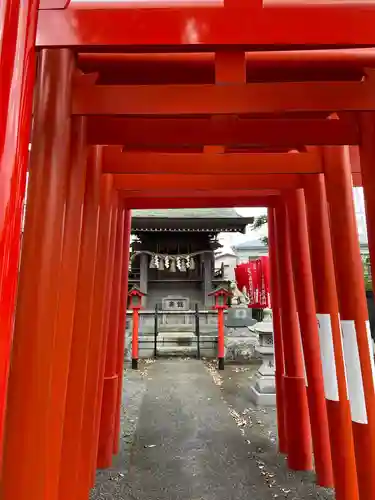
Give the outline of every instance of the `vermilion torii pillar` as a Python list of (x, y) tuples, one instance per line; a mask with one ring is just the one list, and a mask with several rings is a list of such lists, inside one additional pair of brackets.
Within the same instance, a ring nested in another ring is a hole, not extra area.
[[(109, 266), (110, 242), (113, 210), (112, 197), (113, 192), (112, 179), (111, 175), (101, 175), (100, 182), (100, 210), (97, 255), (95, 264), (93, 296), (90, 331), (90, 341), (88, 347), (86, 372), (83, 405), (82, 433), (80, 441), (80, 454), (78, 468), (78, 479), (76, 493), (77, 500), (87, 499), (88, 492), (92, 485), (93, 464), (96, 457), (97, 443), (95, 433), (95, 413), (97, 409), (97, 393), (99, 385), (99, 375), (102, 356), (104, 324), (105, 317)], [(101, 154), (101, 148), (97, 153)], [(99, 156), (98, 161), (101, 161)]]
[[(375, 263), (375, 174), (374, 170), (375, 160), (375, 112), (364, 112), (359, 115), (359, 121), (361, 137), (361, 141), (359, 147), (359, 155), (363, 186), (365, 205), (368, 241), (372, 273), (374, 277)], [(353, 161), (356, 155), (353, 154)]]
[(39, 66), (39, 88), (34, 110), (35, 121), (31, 165), (29, 195), (24, 238), (11, 367), (9, 381), (9, 393), (6, 415), (6, 431), (3, 454), (2, 483), (2, 499), (32, 500), (45, 497), (50, 471), (48, 467), (50, 447), (49, 440), (53, 438), (49, 431), (51, 409), (50, 388), (52, 378), (59, 290), (59, 278), (61, 271), (61, 251), (63, 240), (65, 206), (67, 197), (70, 156), (70, 94), (73, 71), (73, 57), (70, 50), (42, 50)]
[(124, 207), (123, 259), (121, 275), (121, 289), (119, 315), (118, 344), (116, 366), (116, 371), (118, 379), (118, 389), (115, 416), (114, 441), (113, 451), (116, 455), (119, 451), (120, 431), (121, 419), (122, 398), (123, 380), (123, 374), (125, 347), (125, 333), (126, 317), (128, 297), (128, 287), (129, 265), (130, 247), (131, 225), (131, 210)]
[[(96, 467), (103, 468), (107, 466), (108, 461), (108, 451), (106, 461), (103, 454), (98, 455), (101, 416), (105, 383), (105, 373), (110, 326), (111, 308), (115, 293), (114, 280), (114, 271), (116, 246), (118, 223), (118, 218), (120, 213), (118, 201), (118, 193), (112, 192), (112, 213), (110, 243), (106, 287), (107, 293), (105, 299), (105, 308), (102, 337), (102, 342), (100, 356), (100, 360), (97, 383), (97, 391), (95, 405), (94, 436), (92, 451), (92, 484), (94, 484)], [(116, 375), (112, 375), (109, 383), (112, 384), (110, 400), (112, 397), (112, 406), (114, 403), (114, 399), (117, 388), (117, 380)], [(105, 411), (113, 412), (113, 405), (111, 410), (108, 406)], [(109, 356), (112, 356), (112, 347), (111, 345), (109, 351)], [(111, 448), (113, 441), (113, 435), (111, 435), (111, 444)], [(105, 403), (109, 405), (110, 401), (106, 400)], [(106, 443), (109, 447), (109, 438)], [(112, 420), (113, 416), (108, 418)], [(107, 430), (110, 427), (106, 425)], [(106, 397), (110, 395), (106, 394)]]
[(0, 7), (0, 157), (0, 339), (0, 447), (2, 447), (4, 417), (10, 354), (14, 321), (14, 312), (20, 248), (22, 212), (24, 199), (27, 167), (29, 159), (29, 147), (35, 71), (35, 53), (34, 49), (39, 0), (30, 0), (23, 2), (19, 0), (2, 0)]
[[(118, 287), (113, 288), (113, 258), (118, 225), (115, 218), (120, 209), (111, 206), (113, 200), (112, 179), (106, 173), (100, 181), (100, 148), (92, 149), (85, 191), (82, 233), (79, 243), (79, 201), (75, 217), (70, 211), (66, 157), (68, 151), (67, 130), (71, 110), (79, 121), (88, 111), (101, 120), (109, 103), (114, 114), (175, 114), (182, 113), (211, 114), (275, 113), (281, 108), (297, 111), (306, 110), (305, 94), (324, 110), (374, 106), (372, 80), (343, 83), (344, 93), (336, 92), (331, 84), (299, 83), (293, 89), (288, 81), (275, 85), (259, 83), (246, 88), (246, 62), (244, 53), (221, 53), (216, 58), (216, 83), (233, 85), (195, 85), (190, 91), (182, 86), (112, 88), (76, 86), (71, 108), (70, 95), (71, 61), (63, 61), (67, 52), (55, 48), (54, 56), (59, 63), (56, 72), (46, 70), (42, 54), (43, 83), (36, 111), (36, 133), (30, 203), (21, 276), (19, 308), (16, 317), (16, 334), (10, 388), (7, 434), (4, 451), (3, 500), (44, 500), (55, 488), (59, 463), (58, 451), (63, 437), (59, 500), (87, 500), (96, 456), (103, 383), (106, 374), (104, 406), (114, 397), (114, 380), (122, 375), (124, 311), (116, 341), (116, 326), (109, 319), (110, 310), (116, 311)], [(1, 302), (1, 334), (5, 347), (0, 353), (0, 385), (6, 380), (12, 310), (16, 276), (21, 206), (26, 161), (32, 90), (33, 50), (37, 0), (30, 0), (27, 9), (16, 0), (0, 0), (0, 31), (3, 35), (0, 50), (0, 81), (5, 90), (0, 97), (9, 113), (0, 112), (0, 122), (6, 116), (6, 134), (0, 129), (0, 269), (6, 271), (0, 278), (1, 300), (7, 292), (9, 299)], [(374, 480), (369, 479), (374, 470), (374, 418), (373, 385), (370, 381), (371, 364), (365, 344), (363, 294), (357, 278), (349, 273), (350, 287), (344, 287), (348, 263), (354, 255), (355, 273), (360, 273), (357, 253), (353, 250), (354, 232), (350, 218), (349, 254), (344, 263), (340, 260), (340, 231), (346, 231), (348, 219), (335, 217), (342, 207), (335, 198), (332, 176), (327, 169), (327, 178), (332, 187), (330, 197), (331, 219), (339, 223), (334, 242), (340, 301), (340, 310), (345, 340), (350, 342), (357, 335), (359, 352), (351, 367), (349, 390), (355, 423), (362, 500), (375, 499)], [(42, 22), (38, 40), (50, 46), (73, 46), (78, 53), (80, 43), (87, 46), (97, 43), (109, 52), (114, 41), (134, 45), (134, 38), (149, 45), (181, 45), (181, 33), (175, 20), (189, 21), (190, 10), (166, 9), (137, 12), (138, 26), (130, 9), (91, 12), (57, 9), (52, 1), (53, 9), (41, 12)], [(286, 285), (280, 296), (285, 347), (286, 418), (289, 442), (289, 463), (293, 468), (306, 469), (311, 467), (311, 453), (302, 361), (284, 207), (279, 207), (276, 219), (281, 283)], [(264, 44), (267, 35), (261, 26), (270, 26), (269, 38), (274, 44), (272, 27), (277, 26), (277, 43), (285, 46), (316, 39), (315, 22), (325, 11), (293, 9), (293, 18), (286, 9), (276, 12), (271, 9), (239, 9), (196, 9), (198, 23), (209, 27), (198, 46), (209, 43), (214, 47)], [(368, 7), (368, 14), (347, 5), (345, 10), (333, 8), (322, 19), (323, 44), (332, 45), (342, 42), (372, 45), (374, 10)], [(299, 181), (299, 172), (272, 179), (267, 175), (252, 176), (239, 174), (240, 164), (236, 175), (215, 175), (214, 170), (194, 178), (189, 170), (184, 177), (192, 194), (200, 181), (209, 197), (216, 188), (226, 197), (231, 186), (234, 201), (241, 180), (248, 191), (269, 182), (276, 190)], [(157, 165), (148, 164), (148, 176), (137, 171), (113, 182), (138, 201), (167, 186), (164, 196), (180, 186), (175, 165), (165, 176), (154, 175)], [(358, 140), (355, 127), (346, 129), (349, 144)], [(356, 292), (352, 309), (345, 297), (348, 288)], [(113, 437), (109, 434), (104, 437), (106, 464), (110, 454), (108, 446)], [(86, 24), (89, 18), (93, 28), (103, 23), (95, 38)], [(116, 345), (107, 352), (108, 330)], [(14, 70), (14, 60), (24, 63), (21, 73)], [(122, 385), (117, 391), (117, 410), (119, 415)], [(44, 110), (43, 135), (37, 125)], [(110, 424), (102, 426), (112, 432), (112, 415), (109, 411)], [(180, 167), (191, 169), (191, 157)], [(66, 399), (63, 435), (60, 428)], [(127, 289), (124, 284), (123, 303), (125, 309)], [(0, 399), (5, 393), (5, 382), (0, 388)], [(356, 400), (362, 386), (363, 401)], [(337, 132), (336, 123), (326, 128)], [(115, 433), (118, 439), (119, 422), (117, 418)], [(121, 29), (126, 32), (127, 40), (122, 40)], [(75, 188), (82, 189), (81, 176)], [(48, 390), (52, 387), (53, 395), (47, 400)], [(345, 215), (351, 211), (349, 205), (345, 204)], [(350, 343), (349, 354), (357, 352)], [(3, 20), (11, 21), (3, 30)], [(194, 164), (196, 175), (201, 165)], [(40, 104), (45, 97), (45, 110)], [(338, 24), (332, 29), (336, 16)]]
[(313, 273), (314, 291), (320, 340), (320, 350), (324, 380), (324, 388), (328, 417), (335, 488), (336, 500), (358, 500), (359, 497), (353, 439), (343, 354), (338, 302), (336, 288), (327, 202), (323, 175), (312, 175), (306, 177), (304, 192), (306, 201), (312, 273)]
[(303, 190), (299, 189), (289, 192), (285, 195), (287, 207), (293, 275), (300, 329), (301, 333), (307, 380), (307, 391), (314, 455), (315, 468), (318, 484), (328, 487), (333, 487), (333, 476), (327, 414), (325, 402), (322, 370), (319, 347), (319, 337), (316, 316), (307, 227), (305, 200)]
[(270, 266), (271, 298), (272, 317), (273, 321), (274, 338), (275, 360), (276, 367), (275, 371), (276, 389), (276, 405), (278, 424), (278, 445), (280, 453), (287, 453), (286, 419), (285, 410), (284, 381), (285, 370), (282, 334), (280, 304), (280, 286), (277, 262), (276, 234), (275, 219), (275, 209), (272, 207), (268, 207), (268, 239)]
[(332, 243), (344, 353), (356, 456), (359, 492), (361, 500), (375, 497), (375, 476), (373, 472), (375, 467), (375, 403), (374, 380), (374, 362), (368, 325), (368, 315), (363, 276), (363, 271), (359, 247), (353, 202), (349, 152), (347, 147), (324, 147), (324, 161), (325, 179), (331, 226)]
[(101, 165), (100, 148), (91, 147), (89, 151), (82, 223), (82, 231), (75, 306), (68, 381), (64, 422), (64, 428), (61, 457), (58, 500), (64, 500), (68, 496), (76, 493), (79, 479), (78, 470), (80, 458), (86, 374), (90, 340), (90, 329), (92, 322), (94, 274), (97, 257), (98, 224), (99, 218), (100, 187)]
[(124, 244), (124, 240), (125, 210), (123, 206), (122, 200), (118, 200), (118, 209), (113, 280), (113, 289), (110, 307), (109, 327), (107, 345), (105, 367), (103, 394), (101, 405), (101, 416), (99, 440), (98, 453), (98, 467), (101, 468), (109, 467), (112, 463), (113, 448), (119, 383), (119, 378), (122, 374), (118, 373), (117, 368), (118, 350), (119, 344), (120, 304), (122, 288)]
[(65, 214), (64, 231), (64, 238), (61, 257), (61, 272), (59, 282), (59, 296), (56, 320), (55, 342), (53, 352), (51, 356), (52, 368), (52, 373), (50, 389), (50, 403), (51, 409), (49, 423), (48, 459), (46, 476), (47, 484), (47, 498), (54, 500), (58, 499), (62, 447), (63, 443), (66, 402), (69, 380), (70, 359), (74, 326), (74, 320), (78, 280), (82, 227), (82, 219), (85, 195), (87, 158), (86, 129), (86, 122), (85, 117), (72, 119), (71, 136), (71, 150), (70, 173)]
[(284, 203), (280, 200), (275, 209), (276, 237), (278, 257), (279, 282), (282, 289), (280, 294), (281, 316), (285, 370), (284, 381), (285, 423), (286, 429), (288, 453), (288, 464), (291, 469), (300, 470), (312, 470), (312, 456), (310, 426), (305, 381), (304, 365), (299, 327), (298, 322), (292, 271), (286, 208)]

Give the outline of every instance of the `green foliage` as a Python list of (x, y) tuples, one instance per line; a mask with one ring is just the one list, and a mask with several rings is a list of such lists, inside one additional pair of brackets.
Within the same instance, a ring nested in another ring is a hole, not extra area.
[(373, 291), (372, 280), (365, 276), (365, 290), (368, 291), (372, 291), (372, 289)]
[(370, 256), (368, 255), (362, 255), (362, 261), (363, 265), (364, 277), (365, 287), (366, 291), (372, 291), (373, 289), (372, 278), (371, 267)]
[[(257, 230), (264, 226), (268, 221), (267, 215), (260, 215), (262, 216), (255, 217), (252, 226), (251, 224), (251, 229), (253, 230)], [(266, 245), (268, 245), (268, 237), (266, 236), (261, 236), (263, 237), (259, 237), (259, 240)]]
[(268, 220), (267, 215), (260, 215), (262, 216), (255, 217), (252, 225), (251, 226), (252, 229), (255, 230), (259, 229), (266, 224), (267, 224)]

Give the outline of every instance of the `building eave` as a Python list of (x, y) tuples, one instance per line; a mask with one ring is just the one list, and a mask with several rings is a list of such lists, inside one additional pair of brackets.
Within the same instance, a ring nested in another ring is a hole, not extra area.
[(245, 233), (247, 225), (252, 224), (253, 218), (194, 218), (174, 218), (142, 217), (134, 217), (132, 220), (132, 232), (205, 232), (209, 233), (230, 232), (238, 232)]

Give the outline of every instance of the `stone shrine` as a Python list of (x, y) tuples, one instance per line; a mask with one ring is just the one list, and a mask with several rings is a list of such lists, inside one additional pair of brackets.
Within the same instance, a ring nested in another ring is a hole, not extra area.
[[(133, 210), (132, 234), (135, 239), (132, 244), (131, 264), (129, 274), (129, 286), (136, 285), (148, 296), (143, 298), (143, 306), (140, 316), (140, 354), (150, 355), (152, 347), (151, 337), (154, 333), (155, 325), (155, 308), (158, 308), (158, 343), (165, 354), (174, 354), (182, 350), (180, 345), (191, 346), (191, 352), (196, 352), (196, 341), (195, 337), (196, 325), (196, 307), (199, 311), (199, 327), (202, 340), (202, 355), (216, 355), (217, 315), (212, 309), (213, 303), (210, 294), (216, 287), (229, 284), (224, 278), (223, 268), (215, 269), (214, 251), (221, 246), (217, 238), (220, 232), (245, 232), (246, 227), (254, 219), (241, 217), (234, 209), (198, 209), (196, 210), (165, 210), (149, 211)], [(163, 342), (167, 337), (169, 342)], [(171, 340), (175, 338), (175, 345)]]

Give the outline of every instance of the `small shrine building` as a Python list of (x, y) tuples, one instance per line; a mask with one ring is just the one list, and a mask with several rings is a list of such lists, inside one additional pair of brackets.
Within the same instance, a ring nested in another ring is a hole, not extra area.
[(144, 299), (143, 309), (154, 310), (156, 305), (160, 310), (172, 308), (186, 310), (194, 310), (197, 304), (201, 311), (212, 307), (212, 298), (209, 294), (225, 280), (222, 268), (215, 269), (214, 251), (221, 247), (218, 238), (219, 232), (245, 232), (247, 225), (252, 223), (253, 219), (240, 216), (235, 209), (160, 210), (133, 210), (132, 233), (133, 237), (129, 284), (136, 285), (147, 295)]

